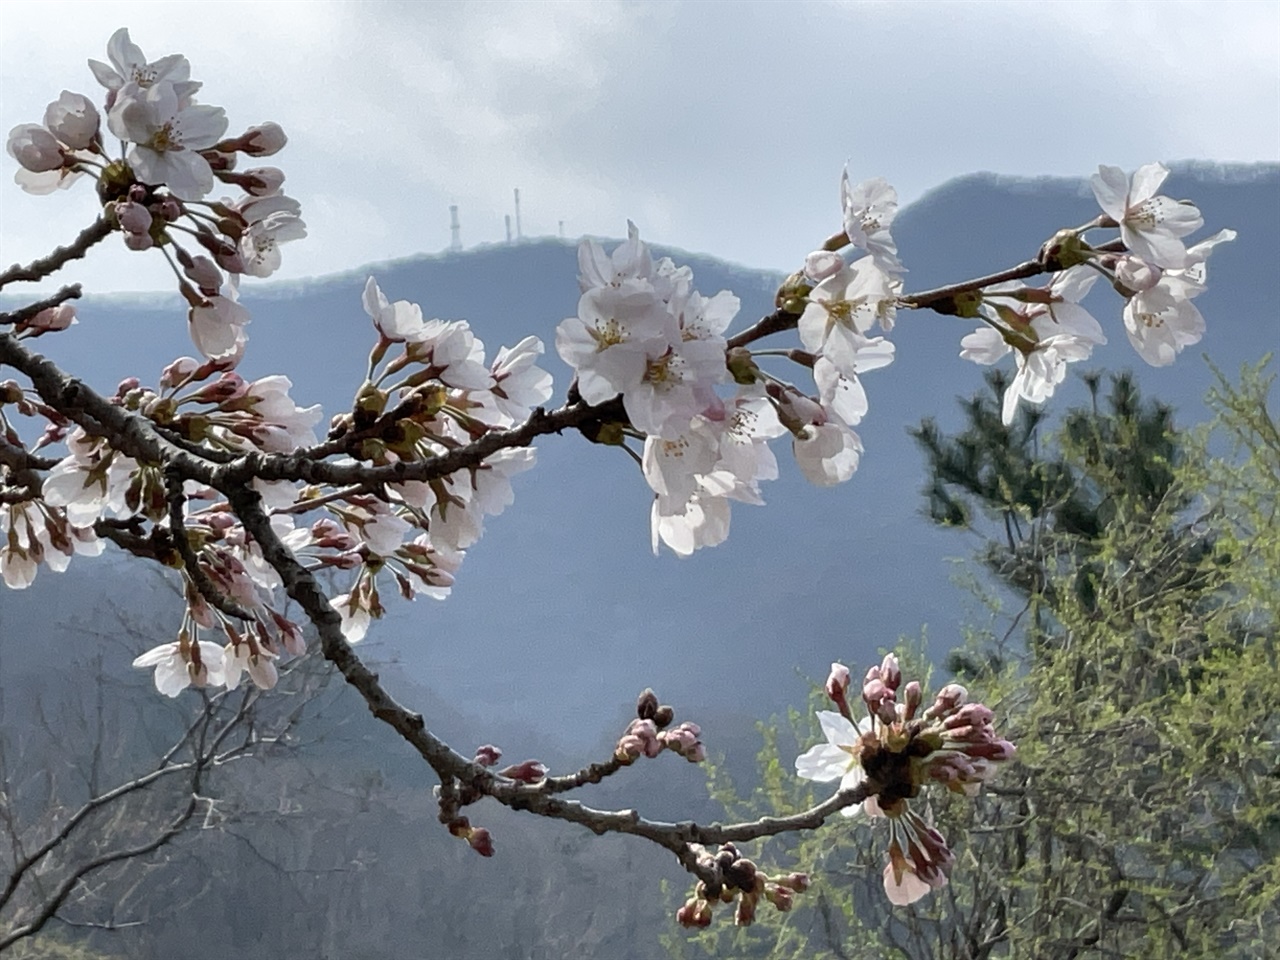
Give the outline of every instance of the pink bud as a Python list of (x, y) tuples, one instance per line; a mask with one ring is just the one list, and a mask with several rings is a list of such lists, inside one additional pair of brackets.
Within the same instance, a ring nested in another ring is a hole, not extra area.
[(287, 138), (281, 126), (274, 122), (268, 122), (250, 128), (238, 141), (239, 150), (251, 156), (270, 156), (280, 151), (287, 144)]
[(901, 673), (897, 656), (891, 653), (885, 655), (880, 668), (880, 677), (887, 687), (895, 691), (901, 682)]
[(33, 335), (64, 330), (76, 322), (74, 305), (68, 304), (62, 304), (41, 311), (21, 325), (20, 329), (34, 331)]
[(844, 266), (844, 260), (838, 253), (824, 250), (819, 250), (810, 253), (805, 257), (804, 274), (811, 280), (817, 283), (827, 279), (838, 273)]
[(851, 682), (851, 675), (848, 667), (838, 662), (833, 662), (825, 687), (828, 697), (836, 701), (843, 700)]
[(57, 139), (43, 126), (36, 124), (21, 124), (10, 131), (6, 150), (24, 169), (37, 173), (60, 169), (64, 164), (62, 148)]
[(100, 117), (94, 105), (86, 96), (63, 90), (58, 100), (49, 104), (44, 115), (45, 125), (53, 135), (70, 149), (84, 149), (90, 146), (99, 129)]
[(243, 187), (250, 195), (259, 197), (270, 196), (278, 192), (281, 188), (285, 179), (285, 175), (280, 169), (273, 167), (257, 167), (242, 172), (240, 181)]
[(190, 258), (190, 264), (184, 267), (184, 273), (202, 292), (209, 296), (216, 294), (221, 288), (223, 280), (222, 274), (210, 258), (202, 255)]
[(545, 779), (548, 771), (547, 766), (538, 761), (530, 759), (514, 765), (509, 766), (498, 772), (500, 776), (521, 782), (532, 783)]
[(184, 356), (176, 359), (164, 368), (160, 380), (160, 386), (167, 388), (171, 388), (186, 381), (199, 367), (199, 363), (193, 358)]
[(121, 227), (128, 234), (145, 235), (150, 231), (153, 219), (151, 212), (142, 204), (132, 201), (125, 201), (116, 203), (115, 213)]
[(471, 848), (484, 857), (492, 857), (495, 853), (491, 834), (486, 828), (478, 827), (470, 830), (467, 841)]
[(502, 751), (494, 745), (483, 745), (477, 749), (474, 759), (474, 762), (482, 766), (489, 767), (494, 766), (502, 756)]

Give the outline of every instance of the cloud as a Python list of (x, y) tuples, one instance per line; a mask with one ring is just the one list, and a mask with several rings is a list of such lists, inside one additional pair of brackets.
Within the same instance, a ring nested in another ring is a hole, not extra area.
[[(649, 238), (761, 266), (788, 268), (835, 227), (838, 171), (847, 159), (856, 176), (886, 175), (908, 200), (953, 176), (977, 170), (1016, 174), (1089, 174), (1100, 161), (1132, 167), (1152, 159), (1270, 160), (1280, 158), (1278, 126), (1257, 121), (1280, 114), (1280, 8), (1270, 4), (1074, 3), (796, 3), (782, 4), (487, 4), (223, 3), (202, 8), (207, 22), (192, 32), (189, 16), (165, 18), (173, 4), (27, 4), (8, 8), (0, 50), (5, 128), (36, 118), (63, 87), (97, 93), (82, 60), (102, 56), (107, 36), (123, 22), (150, 56), (183, 51), (206, 86), (201, 98), (226, 107), (234, 128), (275, 118), (293, 140), (281, 159), (291, 193), (302, 199), (311, 237), (285, 250), (285, 277), (318, 274), (447, 245), (450, 203), (459, 205), (465, 243), (501, 240), (514, 186), (520, 188), (525, 232), (619, 234), (631, 216)], [(9, 261), (37, 256), (95, 214), (91, 195), (31, 199), (0, 183), (5, 214), (2, 256)], [(114, 252), (78, 270), (97, 289), (171, 284), (161, 259)]]

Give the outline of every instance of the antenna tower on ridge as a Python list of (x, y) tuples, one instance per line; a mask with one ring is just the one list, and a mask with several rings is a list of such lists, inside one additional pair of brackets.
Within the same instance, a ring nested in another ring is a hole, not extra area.
[(451, 232), (450, 251), (457, 252), (462, 250), (462, 245), (460, 233), (460, 226), (458, 214), (458, 207), (456, 204), (449, 207), (451, 218)]

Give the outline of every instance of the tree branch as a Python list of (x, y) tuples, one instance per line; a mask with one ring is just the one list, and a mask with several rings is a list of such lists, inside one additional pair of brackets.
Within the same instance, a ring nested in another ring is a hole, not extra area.
[(91, 247), (106, 238), (115, 228), (105, 218), (99, 217), (95, 222), (82, 230), (72, 243), (64, 247), (58, 247), (48, 255), (33, 261), (27, 266), (15, 264), (0, 274), (0, 289), (14, 281), (37, 281), (53, 273), (72, 260), (82, 258)]

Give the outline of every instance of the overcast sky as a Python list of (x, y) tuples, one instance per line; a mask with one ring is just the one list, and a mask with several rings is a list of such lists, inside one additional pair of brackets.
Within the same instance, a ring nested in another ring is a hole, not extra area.
[[(301, 200), (311, 237), (286, 248), (283, 278), (317, 275), (448, 246), (450, 203), (459, 205), (464, 245), (499, 241), (518, 186), (525, 234), (620, 234), (632, 217), (645, 238), (760, 267), (789, 269), (838, 225), (838, 176), (846, 160), (855, 178), (886, 175), (907, 202), (953, 176), (981, 170), (1012, 174), (1089, 175), (1101, 161), (1130, 168), (1151, 160), (1277, 161), (1280, 157), (1280, 3), (1011, 2), (571, 3), (68, 3), (8, 1), (0, 34), (1, 128), (41, 120), (45, 106), (64, 88), (101, 97), (84, 60), (103, 59), (110, 32), (124, 25), (151, 60), (176, 51), (188, 56), (204, 102), (226, 107), (233, 132), (268, 119), (282, 123), (292, 142), (275, 160), (287, 173), (286, 191)], [(28, 198), (11, 183), (13, 161), (5, 155), (0, 190), (4, 264), (45, 253), (95, 216), (89, 183), (52, 197)], [(95, 291), (173, 288), (159, 255), (128, 253), (113, 239), (71, 275)]]

